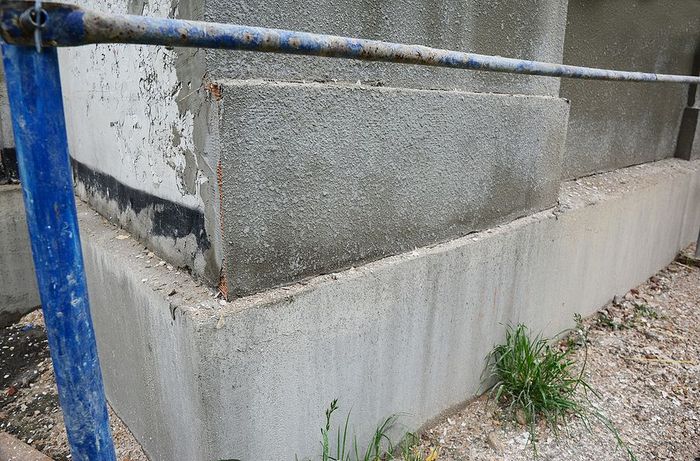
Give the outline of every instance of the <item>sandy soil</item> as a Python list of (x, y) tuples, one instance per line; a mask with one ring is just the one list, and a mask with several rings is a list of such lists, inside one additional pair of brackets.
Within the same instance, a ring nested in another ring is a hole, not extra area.
[[(0, 431), (8, 432), (57, 461), (70, 460), (70, 455), (56, 388), (41, 311), (36, 311), (26, 316), (13, 326), (0, 330)], [(119, 461), (148, 461), (140, 446), (126, 427), (110, 408), (110, 421)]]

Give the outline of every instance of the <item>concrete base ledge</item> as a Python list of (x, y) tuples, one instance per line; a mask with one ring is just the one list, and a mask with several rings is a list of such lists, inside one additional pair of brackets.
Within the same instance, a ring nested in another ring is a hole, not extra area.
[(10, 325), (27, 313), (37, 308), (40, 303), (35, 276), (21, 189), (19, 185), (0, 185), (0, 327)]
[(217, 301), (208, 289), (151, 258), (132, 239), (116, 239), (120, 233), (87, 209), (80, 212), (95, 322), (106, 385), (111, 402), (153, 460), (291, 460), (316, 455), (324, 407), (337, 397), (345, 410), (351, 409), (359, 438), (366, 437), (381, 418), (401, 412), (407, 429), (415, 429), (430, 419), (478, 393), (485, 354), (503, 337), (503, 323), (522, 322), (551, 334), (571, 325), (573, 313), (590, 314), (613, 298), (646, 279), (673, 259), (678, 250), (695, 240), (700, 223), (700, 161), (666, 160), (565, 183), (557, 207), (478, 234), (377, 261), (363, 266), (228, 303)]

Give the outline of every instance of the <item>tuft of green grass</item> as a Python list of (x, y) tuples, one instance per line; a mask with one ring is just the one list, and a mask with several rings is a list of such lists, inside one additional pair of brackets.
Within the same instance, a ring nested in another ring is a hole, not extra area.
[(350, 427), (350, 411), (346, 417), (344, 423), (337, 428), (335, 439), (335, 451), (332, 450), (331, 422), (333, 414), (340, 408), (336, 398), (325, 411), (325, 424), (321, 429), (322, 461), (437, 461), (437, 451), (433, 450), (427, 457), (423, 456), (418, 448), (419, 438), (409, 432), (403, 437), (402, 442), (394, 448), (388, 434), (398, 420), (397, 416), (393, 415), (385, 419), (377, 426), (371, 439), (365, 449), (361, 449), (356, 437), (353, 437), (352, 444), (348, 438)]
[(572, 356), (573, 348), (559, 348), (552, 346), (552, 340), (538, 335), (532, 337), (526, 325), (520, 324), (515, 327), (507, 326), (505, 343), (496, 346), (489, 355), (489, 369), (496, 382), (491, 391), (491, 396), (503, 404), (514, 414), (521, 410), (528, 425), (533, 448), (536, 453), (536, 429), (540, 421), (546, 421), (556, 436), (560, 426), (565, 426), (570, 417), (578, 417), (587, 429), (591, 430), (590, 422), (591, 418), (595, 419), (611, 432), (620, 447), (625, 449), (631, 461), (637, 460), (635, 456), (622, 440), (613, 423), (592, 404), (589, 398), (589, 394), (600, 397), (584, 378), (586, 360), (579, 366)]

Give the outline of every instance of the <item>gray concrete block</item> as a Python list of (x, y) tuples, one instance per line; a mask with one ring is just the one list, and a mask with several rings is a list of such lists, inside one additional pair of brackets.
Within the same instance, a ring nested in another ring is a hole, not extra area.
[(0, 185), (0, 327), (10, 324), (17, 320), (23, 315), (37, 308), (40, 304), (29, 240), (22, 194), (20, 187), (16, 185)]
[[(566, 152), (563, 169), (565, 178), (572, 178), (673, 156), (682, 113), (687, 103), (688, 91), (687, 85), (604, 82), (564, 79), (561, 85), (560, 95), (571, 100), (571, 107)], [(684, 74), (691, 74), (694, 56), (700, 42), (700, 3), (681, 0), (664, 1), (628, 0), (611, 2), (580, 0), (571, 0), (569, 4), (564, 57), (564, 63), (624, 70)]]
[[(468, 0), (457, 2), (435, 2), (427, 0), (373, 0), (358, 2), (350, 0), (290, 0), (257, 2), (253, 8), (245, 0), (227, 0), (223, 2), (206, 2), (204, 16), (206, 20), (287, 29), (424, 45), (455, 50), (561, 63), (566, 20), (567, 0)], [(455, 70), (321, 58), (301, 57), (242, 52), (206, 51), (206, 69), (213, 81), (225, 78), (294, 81), (360, 81), (396, 87), (458, 89), (469, 91), (558, 95), (559, 79)]]
[(351, 408), (358, 438), (363, 443), (380, 418), (400, 412), (404, 429), (414, 430), (437, 415), (479, 393), (484, 356), (503, 336), (503, 324), (521, 322), (550, 335), (572, 325), (574, 312), (589, 315), (613, 297), (642, 282), (673, 259), (679, 250), (696, 239), (700, 216), (696, 200), (700, 194), (700, 163), (671, 159), (564, 183), (558, 210), (541, 212), (499, 227), (428, 248), (422, 248), (342, 272), (223, 304), (212, 297), (214, 293), (185, 275), (136, 257), (143, 251), (136, 241), (114, 239), (123, 232), (108, 226), (93, 212), (81, 207), (80, 219), (94, 320), (108, 398), (154, 461), (206, 461), (218, 459), (293, 460), (316, 456), (324, 409), (333, 398), (339, 398), (344, 411)]
[(221, 132), (223, 168), (223, 208), (225, 263), (230, 293), (240, 296), (285, 283), (456, 237), (550, 207), (556, 203), (568, 107), (565, 101), (556, 98), (331, 85), (231, 81), (223, 86), (224, 110)]

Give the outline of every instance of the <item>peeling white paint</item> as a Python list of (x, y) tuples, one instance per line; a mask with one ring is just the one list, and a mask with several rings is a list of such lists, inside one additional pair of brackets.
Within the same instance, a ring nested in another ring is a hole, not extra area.
[[(121, 183), (188, 207), (204, 209), (199, 189), (207, 179), (201, 172), (203, 165), (198, 165), (193, 138), (194, 116), (191, 111), (180, 112), (177, 101), (181, 89), (176, 72), (176, 56), (174, 51), (163, 47), (112, 45), (91, 45), (60, 50), (61, 68), (69, 145), (72, 157), (91, 168), (115, 177)], [(86, 7), (119, 13), (127, 13), (127, 0), (109, 1), (85, 0), (76, 2)], [(170, 0), (147, 1), (143, 14), (153, 16), (169, 16), (171, 7)]]

